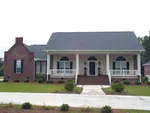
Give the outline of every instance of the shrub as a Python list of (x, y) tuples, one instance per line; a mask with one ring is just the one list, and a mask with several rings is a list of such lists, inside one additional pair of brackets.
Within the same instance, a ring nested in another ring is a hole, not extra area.
[(58, 83), (64, 83), (64, 81), (63, 80), (59, 80)]
[(47, 79), (45, 79), (45, 75), (41, 73), (38, 73), (36, 79), (37, 77), (37, 81), (41, 80), (40, 81), (42, 80), (43, 82)]
[(145, 76), (143, 79), (143, 83), (149, 82), (148, 81), (148, 77)]
[(3, 82), (8, 82), (8, 79), (4, 79)]
[(124, 83), (123, 84), (129, 85), (130, 83), (130, 81), (126, 80), (122, 82)]
[(37, 82), (39, 83), (43, 83), (45, 81), (42, 79), (38, 79)]
[(60, 109), (60, 111), (68, 111), (69, 109), (69, 105), (67, 104), (63, 104)]
[(29, 82), (29, 79), (25, 79), (24, 82), (27, 83)]
[(14, 80), (14, 82), (21, 82), (18, 80)]
[(54, 83), (53, 80), (47, 80), (49, 81), (45, 81), (48, 83)]
[(136, 86), (137, 85), (140, 85), (142, 83), (139, 81), (135, 81)]
[(32, 108), (32, 104), (28, 102), (26, 102), (22, 104), (22, 109), (31, 109)]
[(112, 113), (112, 108), (109, 106), (105, 106), (101, 108), (101, 113)]
[(71, 79), (69, 80), (66, 81), (68, 82), (75, 82)]
[(150, 85), (150, 81), (149, 82), (148, 80), (147, 85)]
[(119, 83), (121, 82), (117, 80), (112, 83)]
[(124, 89), (124, 85), (120, 83), (113, 83), (111, 87), (112, 87), (113, 90), (119, 93), (121, 93)]
[(73, 91), (74, 89), (74, 83), (72, 82), (66, 82), (65, 86), (64, 86), (67, 91)]

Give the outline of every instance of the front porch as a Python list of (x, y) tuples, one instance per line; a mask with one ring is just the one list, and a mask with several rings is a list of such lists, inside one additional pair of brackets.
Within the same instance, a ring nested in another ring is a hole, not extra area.
[[(141, 71), (140, 62), (140, 54), (122, 54), (109, 54), (111, 53), (103, 54), (49, 54), (48, 52), (47, 57), (47, 80), (50, 78), (74, 78), (75, 80), (75, 84), (77, 84), (78, 80), (78, 79), (82, 78), (79, 76), (90, 76), (91, 79), (95, 77), (96, 76), (106, 75), (109, 82), (109, 84), (111, 84), (112, 78), (138, 78), (137, 74), (138, 75), (140, 75)], [(139, 80), (141, 81), (140, 77)], [(94, 78), (93, 81), (95, 81)]]

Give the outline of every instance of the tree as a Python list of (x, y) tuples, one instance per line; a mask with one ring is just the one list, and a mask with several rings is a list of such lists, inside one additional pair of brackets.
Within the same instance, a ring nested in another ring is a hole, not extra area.
[(3, 76), (4, 68), (4, 62), (3, 58), (0, 58), (0, 76)]
[(141, 57), (142, 63), (144, 63), (150, 60), (150, 36), (146, 36), (142, 37), (138, 37), (138, 39), (142, 45), (144, 47), (145, 51), (141, 52)]

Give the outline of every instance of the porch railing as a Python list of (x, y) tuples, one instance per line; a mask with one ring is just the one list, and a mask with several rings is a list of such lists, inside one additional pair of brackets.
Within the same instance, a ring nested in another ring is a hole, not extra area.
[(110, 70), (110, 75), (113, 76), (137, 76), (139, 74), (137, 72), (139, 71), (135, 70)]
[(51, 73), (52, 78), (53, 77), (58, 76), (62, 77), (66, 77), (70, 76), (71, 77), (75, 77), (76, 73), (76, 70), (74, 69), (51, 69), (50, 71)]

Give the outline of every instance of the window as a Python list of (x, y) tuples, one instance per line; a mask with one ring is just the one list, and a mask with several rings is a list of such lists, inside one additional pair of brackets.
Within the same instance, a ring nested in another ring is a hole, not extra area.
[(14, 60), (14, 73), (23, 73), (23, 60), (19, 59), (18, 60)]
[[(69, 58), (65, 56), (64, 58), (63, 56), (60, 60), (60, 61), (57, 62), (57, 69), (65, 69), (65, 72), (68, 73), (67, 69), (72, 69), (72, 62), (68, 60), (70, 59)], [(58, 74), (60, 71), (62, 70), (58, 71)]]
[(119, 56), (118, 58), (117, 56), (115, 63), (114, 67), (116, 67), (113, 69), (118, 70), (127, 70), (128, 68), (127, 63), (128, 65), (128, 63), (124, 57), (123, 56)]

